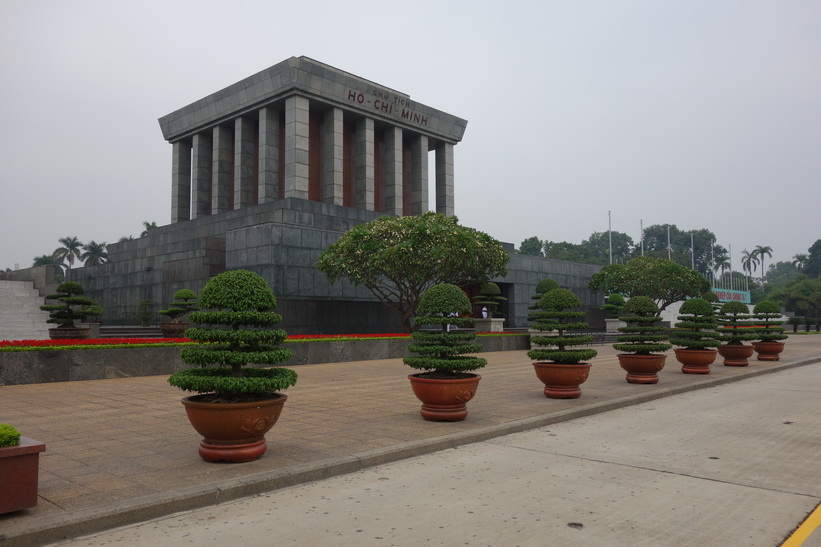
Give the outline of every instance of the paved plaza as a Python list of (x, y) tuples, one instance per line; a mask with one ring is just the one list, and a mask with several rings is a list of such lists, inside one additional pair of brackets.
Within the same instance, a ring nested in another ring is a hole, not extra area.
[[(656, 386), (627, 384), (611, 346), (601, 346), (580, 400), (547, 400), (524, 351), (487, 353), (488, 364), (466, 421), (458, 423), (423, 422), (406, 377), (412, 371), (397, 359), (361, 362), (298, 366), (299, 382), (286, 392), (289, 397), (280, 421), (268, 435), (268, 452), (258, 461), (245, 464), (207, 464), (196, 453), (199, 438), (187, 422), (179, 400), (183, 393), (167, 385), (165, 376), (0, 387), (0, 421), (13, 424), (27, 435), (47, 443), (47, 451), (41, 456), (40, 505), (32, 510), (0, 517), (0, 545), (40, 545), (293, 486), (344, 475), (416, 456), (453, 453), (446, 449), (461, 446), (475, 458), (493, 460), (496, 449), (519, 433), (558, 424), (568, 433), (584, 421), (570, 421), (669, 397), (685, 405), (690, 393), (749, 378), (779, 391), (812, 392), (806, 412), (817, 425), (811, 428), (791, 418), (808, 436), (759, 451), (756, 445), (740, 445), (738, 458), (755, 462), (736, 472), (727, 468), (710, 480), (756, 484), (765, 490), (801, 496), (802, 502), (784, 515), (782, 539), (819, 503), (821, 488), (818, 477), (821, 376), (812, 363), (821, 362), (821, 336), (791, 336), (780, 363), (752, 362), (746, 369), (713, 364), (711, 375), (684, 375), (671, 354)], [(577, 450), (591, 450), (589, 468), (569, 467), (555, 481), (586, 473), (587, 486), (566, 485), (566, 492), (585, 487), (596, 496), (631, 497), (620, 473), (649, 466), (645, 454), (664, 454), (673, 467), (664, 474), (687, 476), (687, 463), (663, 445), (635, 446), (636, 453), (619, 454), (620, 468), (596, 469), (595, 439), (588, 436), (589, 447), (577, 439)], [(743, 506), (727, 507), (719, 497), (711, 507), (709, 495), (699, 496), (706, 505), (698, 507), (697, 515), (724, 515), (736, 524), (745, 510), (761, 509), (763, 497), (752, 492), (748, 508), (743, 491), (732, 501)], [(495, 478), (489, 473), (487, 489), (517, 498), (529, 488), (511, 473)], [(707, 421), (697, 443), (706, 446), (731, 441), (731, 430), (710, 428)], [(688, 484), (660, 483), (655, 488), (675, 499)], [(654, 426), (674, 432), (688, 419), (685, 415)], [(795, 460), (793, 450), (813, 446), (811, 460)], [(773, 475), (771, 460), (786, 463), (785, 476)], [(491, 539), (467, 538), (462, 543), (478, 546), (492, 543)], [(452, 544), (427, 529), (430, 544)], [(761, 394), (761, 388), (750, 389), (746, 410)], [(408, 544), (363, 538), (361, 544)], [(804, 386), (796, 371), (811, 371)], [(721, 405), (713, 403), (713, 417), (721, 417)], [(695, 404), (694, 414), (704, 413), (704, 404)], [(610, 545), (605, 536), (590, 544)], [(784, 387), (784, 382), (789, 372), (793, 387)], [(773, 410), (761, 397), (762, 411)], [(472, 485), (469, 496), (483, 495)], [(321, 521), (315, 515), (306, 529)], [(683, 518), (689, 518), (686, 507), (680, 507)], [(543, 511), (550, 498), (537, 504)], [(739, 390), (750, 382), (732, 385)], [(538, 545), (531, 539), (520, 544)]]

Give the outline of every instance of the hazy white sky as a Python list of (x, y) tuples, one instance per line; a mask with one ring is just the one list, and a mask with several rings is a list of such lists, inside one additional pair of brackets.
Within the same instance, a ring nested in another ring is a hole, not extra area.
[(407, 2), (348, 0), (285, 2), (238, 0), (144, 0), (140, 2), (76, 0), (4, 0), (0, 5), (0, 268), (29, 267), (35, 256), (53, 252), (62, 236), (109, 242), (142, 232), (142, 221), (170, 222), (171, 145), (163, 141), (157, 118), (290, 57), (305, 55), (409, 94), (412, 99), (469, 120), (464, 139), (455, 149), (456, 213), (462, 223), (517, 245), (528, 237), (578, 243), (592, 232), (608, 230), (608, 211), (612, 211), (612, 228), (639, 239), (639, 225), (671, 223), (683, 230), (708, 228), (722, 245), (732, 247), (736, 269), (742, 249), (769, 244), (774, 250), (772, 260), (790, 260), (821, 237), (821, 3), (816, 0), (586, 0), (498, 2), (430, 0)]

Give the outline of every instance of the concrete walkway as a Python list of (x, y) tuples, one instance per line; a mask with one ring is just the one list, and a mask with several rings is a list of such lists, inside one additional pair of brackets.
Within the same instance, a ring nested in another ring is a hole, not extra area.
[[(269, 451), (260, 461), (239, 465), (207, 464), (195, 454), (199, 438), (187, 422), (179, 400), (181, 392), (166, 385), (164, 377), (156, 377), (0, 387), (0, 421), (14, 424), (27, 435), (47, 443), (47, 452), (41, 457), (40, 504), (35, 510), (0, 517), (0, 539), (15, 545), (40, 545), (85, 534), (356, 471), (386, 463), (625, 407), (660, 398), (799, 367), (821, 361), (821, 336), (791, 336), (780, 363), (753, 362), (745, 369), (714, 364), (710, 376), (682, 375), (672, 354), (657, 386), (627, 385), (611, 346), (598, 346), (599, 353), (580, 400), (561, 401), (545, 399), (524, 351), (488, 353), (489, 363), (465, 423), (427, 423), (418, 416), (419, 404), (411, 392), (405, 375), (412, 371), (396, 360), (299, 366), (299, 383), (288, 391), (289, 399), (279, 422), (268, 436)], [(789, 451), (770, 454), (787, 464), (786, 479), (773, 474), (771, 467), (747, 467), (744, 472), (768, 478), (768, 489), (790, 492), (796, 481), (809, 484), (803, 470), (818, 468), (818, 440), (814, 436), (816, 459), (797, 461)], [(619, 469), (642, 468), (645, 455), (664, 454), (669, 461), (686, 467), (686, 461), (666, 446), (663, 437), (655, 437), (623, 454)], [(732, 434), (732, 430), (704, 428), (698, 441), (730, 461), (720, 447)], [(728, 520), (738, 519), (738, 511), (706, 496), (700, 513), (725, 513)], [(776, 536), (799, 525), (808, 511), (788, 512)], [(655, 424), (656, 431), (678, 431), (685, 419), (665, 419)], [(819, 415), (818, 374), (806, 376), (815, 393), (815, 405), (807, 410)], [(811, 509), (821, 496), (816, 480), (803, 505)], [(670, 483), (657, 487), (672, 496), (686, 486)], [(468, 447), (480, 457), (495, 458), (492, 450), (483, 456), (485, 443)], [(511, 486), (504, 491), (516, 497), (521, 483), (510, 478)], [(756, 453), (759, 445), (740, 445), (739, 454)], [(600, 487), (602, 496), (620, 496), (616, 491)], [(620, 485), (617, 470), (604, 470), (617, 475), (607, 481)], [(761, 391), (751, 390), (748, 400), (754, 401)], [(606, 537), (597, 537), (598, 544), (609, 545)], [(561, 426), (571, 432), (577, 421)], [(694, 411), (703, 413), (705, 406), (696, 404)], [(432, 531), (431, 543), (440, 544)], [(561, 476), (575, 475), (569, 468)], [(682, 473), (682, 468), (663, 472)], [(575, 521), (585, 524), (581, 514)]]

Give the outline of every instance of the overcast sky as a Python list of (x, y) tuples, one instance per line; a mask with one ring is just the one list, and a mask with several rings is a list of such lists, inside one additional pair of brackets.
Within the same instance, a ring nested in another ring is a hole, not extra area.
[(186, 0), (99, 1), (81, 0), (3, 0), (0, 4), (0, 268), (29, 267), (35, 256), (51, 253), (65, 236), (111, 243), (123, 236), (141, 234), (143, 221), (170, 223), (171, 145), (162, 139), (158, 118), (292, 56), (304, 55), (411, 95), (412, 99), (468, 120), (464, 140), (455, 147), (456, 213), (461, 222), (517, 246), (527, 237), (579, 243), (594, 231), (607, 232), (609, 210), (613, 228), (639, 240), (641, 225), (672, 223), (684, 230), (710, 228), (724, 247), (732, 245), (734, 266), (738, 269), (742, 250), (765, 244), (774, 249), (772, 260), (790, 260), (821, 237), (821, 5), (818, 0), (652, 0), (478, 1), (416, 0), (409, 2), (342, 0), (289, 2)]

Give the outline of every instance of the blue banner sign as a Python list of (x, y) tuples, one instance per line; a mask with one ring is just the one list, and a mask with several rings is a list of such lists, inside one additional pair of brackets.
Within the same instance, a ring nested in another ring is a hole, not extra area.
[(751, 303), (750, 291), (744, 291), (715, 288), (715, 287), (710, 290), (719, 298), (717, 299), (721, 302), (738, 301), (747, 304)]

